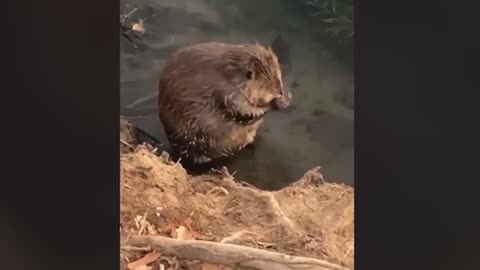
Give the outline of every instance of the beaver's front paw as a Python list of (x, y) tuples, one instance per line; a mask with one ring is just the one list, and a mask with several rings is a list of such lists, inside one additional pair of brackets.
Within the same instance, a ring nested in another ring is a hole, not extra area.
[(276, 98), (272, 100), (271, 104), (274, 110), (279, 110), (287, 108), (290, 104), (292, 97), (292, 96), (291, 92), (287, 92), (286, 94), (280, 97)]
[(212, 159), (204, 155), (200, 155), (202, 156), (196, 156), (193, 158), (193, 162), (197, 164), (201, 164), (208, 163), (212, 162)]

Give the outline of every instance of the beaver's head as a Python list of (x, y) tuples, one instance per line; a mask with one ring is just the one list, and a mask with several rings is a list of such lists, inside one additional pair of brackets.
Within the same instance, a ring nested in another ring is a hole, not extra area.
[(263, 108), (267, 111), (270, 110), (278, 110), (283, 109), (289, 106), (292, 97), (291, 93), (283, 84), (280, 66), (277, 57), (271, 48), (263, 46), (259, 44), (246, 44), (238, 47), (238, 50), (234, 50), (227, 52), (226, 58), (228, 61), (227, 70), (232, 75), (232, 79), (239, 87), (244, 95), (252, 106)]

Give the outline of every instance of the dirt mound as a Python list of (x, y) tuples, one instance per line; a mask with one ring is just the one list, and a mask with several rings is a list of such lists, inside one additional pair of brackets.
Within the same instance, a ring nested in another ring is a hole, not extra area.
[[(324, 182), (317, 168), (310, 170), (301, 179), (278, 191), (272, 192), (263, 191), (247, 184), (237, 181), (225, 170), (199, 176), (190, 176), (180, 164), (170, 160), (166, 153), (159, 155), (147, 145), (137, 145), (136, 139), (125, 121), (121, 120), (120, 194), (121, 242), (125, 244), (132, 235), (157, 235), (177, 238), (181, 231), (189, 235), (188, 239), (203, 240), (241, 245), (293, 255), (322, 259), (335, 264), (353, 268), (353, 189), (346, 185)], [(127, 269), (127, 264), (143, 256), (140, 251), (122, 250), (121, 265), (123, 269)], [(172, 257), (161, 257), (169, 261), (170, 269), (193, 269), (189, 261), (176, 258), (171, 253)], [(179, 264), (173, 268), (171, 260), (177, 260)]]

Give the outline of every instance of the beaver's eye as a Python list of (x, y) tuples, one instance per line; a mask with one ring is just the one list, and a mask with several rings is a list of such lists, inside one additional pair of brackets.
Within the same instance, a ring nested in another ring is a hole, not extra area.
[(246, 73), (247, 79), (249, 79), (249, 80), (254, 78), (254, 74), (253, 71), (247, 71), (247, 75)]

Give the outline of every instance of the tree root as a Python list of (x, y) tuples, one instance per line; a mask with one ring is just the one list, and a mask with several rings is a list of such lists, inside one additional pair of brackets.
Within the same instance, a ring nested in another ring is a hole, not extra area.
[[(275, 216), (282, 227), (287, 234), (291, 234), (298, 238), (302, 238), (306, 236), (304, 232), (285, 215), (273, 193), (268, 191), (263, 191), (240, 182), (236, 182), (233, 176), (229, 173), (227, 168), (224, 167), (220, 170), (212, 170), (222, 177), (216, 178), (205, 178), (204, 181), (200, 181), (194, 184), (194, 190), (211, 194), (219, 189), (224, 190), (223, 194), (225, 195), (233, 193), (238, 196), (246, 198), (247, 201), (260, 201), (266, 204), (267, 206), (265, 210), (270, 212), (274, 216)], [(206, 181), (210, 184), (209, 191), (204, 191), (205, 187), (201, 187)], [(215, 186), (211, 186), (212, 183)]]
[[(322, 260), (305, 257), (292, 256), (280, 253), (243, 246), (238, 245), (196, 240), (179, 240), (166, 237), (141, 235), (143, 236), (133, 236), (125, 243), (135, 247), (141, 247), (150, 246), (161, 254), (175, 256), (182, 259), (191, 260), (196, 260), (204, 262), (235, 267), (242, 267), (251, 268), (259, 270), (268, 270), (272, 269), (281, 270), (351, 270), (345, 267)], [(122, 249), (129, 249), (127, 246)]]

